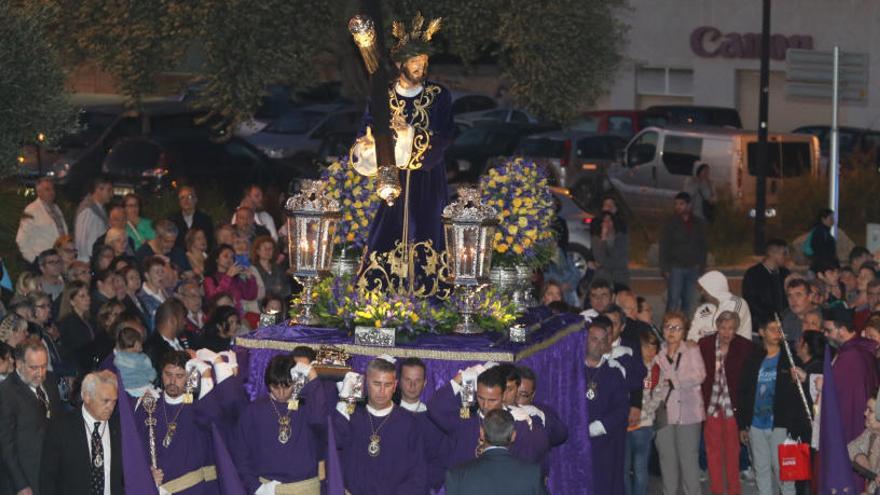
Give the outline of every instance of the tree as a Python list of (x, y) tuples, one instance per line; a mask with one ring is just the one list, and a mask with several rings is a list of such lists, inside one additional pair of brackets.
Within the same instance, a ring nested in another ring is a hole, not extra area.
[(39, 15), (22, 16), (12, 3), (6, 0), (0, 0), (0, 47), (0, 99), (3, 103), (0, 107), (0, 176), (16, 171), (16, 160), (23, 144), (34, 143), (40, 132), (50, 138), (59, 134), (61, 130), (70, 124), (72, 114), (64, 93), (64, 74), (54, 52), (46, 41)]

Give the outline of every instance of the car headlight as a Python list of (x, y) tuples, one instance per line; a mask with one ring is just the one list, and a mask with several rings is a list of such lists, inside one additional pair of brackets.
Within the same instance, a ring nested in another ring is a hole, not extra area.
[(280, 159), (286, 157), (286, 150), (283, 148), (270, 147), (260, 148), (268, 157), (275, 159)]

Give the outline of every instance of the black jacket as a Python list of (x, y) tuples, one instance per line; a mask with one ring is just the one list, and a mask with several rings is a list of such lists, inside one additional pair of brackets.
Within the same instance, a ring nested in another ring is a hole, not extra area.
[[(44, 441), (43, 454), (40, 470), (40, 495), (90, 495), (90, 477), (91, 457), (89, 451), (86, 428), (81, 410), (75, 410), (55, 418), (51, 421)], [(115, 413), (108, 424), (108, 432), (110, 436), (110, 479), (105, 481), (105, 487), (108, 482), (113, 495), (124, 495), (122, 461), (121, 434), (117, 417)]]
[(450, 495), (543, 495), (547, 493), (541, 478), (540, 466), (513, 457), (507, 449), (492, 449), (487, 451), (480, 457), (447, 471), (445, 486), (445, 494)]
[[(209, 251), (214, 247), (214, 223), (211, 217), (200, 210), (196, 210), (193, 215), (192, 228), (202, 230), (205, 234), (207, 239)], [(179, 211), (169, 215), (168, 219), (176, 225), (178, 230), (178, 236), (175, 244), (185, 252), (185, 237), (190, 228), (186, 223), (181, 212)]]
[[(34, 392), (19, 377), (15, 371), (0, 385), (0, 451), (8, 480), (0, 480), (0, 494), (14, 494), (23, 489), (30, 486), (35, 493), (39, 493), (39, 479), (44, 437), (49, 423), (42, 405)], [(57, 382), (53, 373), (48, 372), (43, 387), (50, 405), (50, 413), (53, 418), (63, 413)]]
[[(785, 351), (781, 349), (777, 366), (773, 410), (773, 428), (785, 428), (793, 438), (809, 442), (811, 431), (811, 425), (807, 417), (796, 385), (791, 375), (791, 367)], [(751, 356), (745, 361), (739, 383), (739, 406), (735, 412), (738, 426), (740, 430), (746, 430), (751, 426), (753, 417), (757, 382), (761, 365), (766, 356), (766, 350), (762, 347), (757, 347)]]
[[(143, 345), (144, 353), (149, 356), (157, 372), (158, 378), (161, 378), (162, 371), (161, 368), (164, 355), (168, 352), (174, 350), (172, 346), (163, 338), (158, 331), (155, 331), (148, 336)], [(184, 350), (189, 348), (186, 341), (182, 338), (177, 338)]]
[(98, 331), (92, 322), (86, 322), (76, 314), (72, 312), (58, 322), (58, 328), (61, 335), (62, 350), (65, 354), (62, 359), (74, 365), (78, 374), (84, 373), (91, 369), (92, 365), (92, 349), (91, 345), (97, 336)]
[(836, 249), (836, 240), (831, 234), (831, 229), (820, 222), (812, 229), (810, 242), (810, 246), (813, 251), (812, 260), (814, 264), (823, 261), (838, 261)]
[(775, 312), (781, 317), (788, 304), (783, 283), (790, 272), (784, 267), (779, 268), (772, 274), (763, 263), (759, 263), (746, 270), (742, 282), (742, 295), (748, 304), (751, 316), (753, 333), (757, 333), (760, 322), (769, 321), (773, 318)]

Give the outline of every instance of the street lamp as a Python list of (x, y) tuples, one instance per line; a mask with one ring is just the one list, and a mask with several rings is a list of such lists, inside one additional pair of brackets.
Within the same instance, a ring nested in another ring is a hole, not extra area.
[(454, 331), (465, 334), (479, 333), (483, 331), (471, 320), (476, 311), (475, 300), (477, 292), (489, 282), (489, 275), (495, 230), (498, 223), (495, 208), (481, 203), (479, 191), (475, 188), (459, 188), (459, 199), (444, 209), (442, 217), (445, 233), (447, 254), (451, 269), (450, 278), (459, 297), (459, 311), (462, 319)]
[(287, 200), (285, 207), (287, 216), (289, 259), (294, 278), (303, 286), (299, 313), (293, 322), (304, 325), (315, 324), (312, 312), (313, 302), (312, 297), (312, 289), (320, 277), (329, 273), (333, 250), (333, 240), (336, 224), (341, 216), (340, 208), (338, 202), (323, 195), (322, 184), (317, 181), (305, 181), (301, 192)]

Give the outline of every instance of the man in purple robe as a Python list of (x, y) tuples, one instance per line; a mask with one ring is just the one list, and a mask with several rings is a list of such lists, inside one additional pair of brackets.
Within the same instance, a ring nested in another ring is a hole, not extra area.
[(868, 399), (872, 398), (876, 392), (879, 383), (878, 378), (877, 362), (875, 358), (876, 343), (859, 335), (853, 328), (851, 310), (835, 307), (825, 312), (823, 328), (828, 341), (837, 351), (832, 364), (837, 391), (838, 404), (846, 443), (850, 442), (860, 435), (865, 429), (864, 413)]
[[(296, 364), (290, 355), (276, 355), (270, 361), (265, 372), (265, 382), (270, 393), (246, 406), (240, 415), (232, 454), (248, 494), (265, 495), (276, 493), (297, 493), (313, 495), (320, 495), (320, 482), (318, 478), (319, 446), (326, 423), (324, 391), (314, 369), (308, 364)], [(294, 398), (294, 377), (306, 376), (308, 381)]]
[[(228, 397), (240, 394), (241, 380), (228, 379), (233, 375), (233, 368), (219, 358), (214, 364), (217, 386), (212, 379), (211, 365), (196, 359), (191, 360), (185, 351), (169, 351), (164, 356), (160, 367), (163, 392), (156, 402), (155, 410), (152, 415), (148, 414), (142, 401), (137, 407), (135, 420), (143, 443), (149, 446), (150, 442), (149, 428), (153, 426), (157, 467), (152, 473), (161, 495), (218, 495), (216, 468), (214, 469), (211, 442), (211, 424), (221, 419)], [(198, 398), (188, 397), (185, 391), (189, 373), (194, 367), (201, 375)]]
[[(554, 409), (547, 405), (534, 402), (537, 383), (537, 377), (532, 369), (525, 367), (518, 367), (520, 379), (517, 389), (516, 404), (520, 407), (529, 411), (531, 416), (537, 416), (541, 417), (547, 436), (550, 448), (558, 447), (564, 443), (568, 438), (569, 433), (568, 428)], [(551, 450), (542, 463), (542, 472), (545, 477), (549, 474)]]
[(593, 319), (588, 330), (587, 355), (585, 361), (585, 371), (587, 387), (586, 394), (588, 402), (588, 417), (587, 421), (592, 451), (598, 454), (593, 457), (593, 493), (619, 495), (624, 493), (624, 450), (629, 408), (629, 392), (622, 365), (613, 359), (608, 352), (611, 348), (612, 324), (606, 317), (600, 316)]
[[(451, 468), (478, 457), (482, 452), (483, 446), (480, 442), (480, 427), (482, 419), (489, 411), (503, 408), (509, 410), (516, 420), (515, 425), (517, 440), (511, 447), (510, 451), (512, 455), (528, 462), (541, 463), (549, 448), (549, 441), (543, 427), (539, 421), (534, 421), (524, 409), (513, 406), (504, 407), (503, 396), (507, 386), (506, 375), (497, 365), (491, 365), (488, 370), (484, 365), (477, 365), (468, 368), (460, 373), (447, 384), (436, 391), (428, 402), (428, 414), (437, 426), (448, 435), (451, 443), (451, 450), (446, 465)], [(463, 405), (461, 397), (463, 380), (466, 384), (470, 381), (469, 375), (476, 375), (476, 408), (472, 405)]]
[(437, 491), (442, 487), (447, 469), (446, 462), (449, 454), (450, 444), (449, 439), (431, 420), (427, 413), (427, 405), (420, 400), (426, 383), (426, 365), (421, 359), (413, 357), (404, 359), (400, 362), (399, 373), (400, 406), (414, 414), (418, 420), (425, 449), (425, 459), (427, 467), (428, 485), (431, 490)]
[[(428, 493), (426, 468), (419, 422), (412, 413), (394, 404), (392, 400), (397, 384), (395, 364), (383, 358), (374, 358), (367, 367), (366, 375), (367, 403), (365, 407), (356, 407), (352, 413), (345, 401), (340, 401), (332, 418), (342, 465), (346, 489), (352, 495), (423, 495)], [(343, 382), (339, 398), (351, 397), (357, 375), (349, 374)]]

